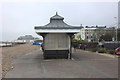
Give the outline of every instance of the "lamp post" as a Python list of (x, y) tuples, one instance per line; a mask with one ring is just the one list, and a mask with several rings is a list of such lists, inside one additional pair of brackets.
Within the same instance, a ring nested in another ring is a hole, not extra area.
[(116, 26), (116, 43), (117, 41), (117, 17), (114, 17)]

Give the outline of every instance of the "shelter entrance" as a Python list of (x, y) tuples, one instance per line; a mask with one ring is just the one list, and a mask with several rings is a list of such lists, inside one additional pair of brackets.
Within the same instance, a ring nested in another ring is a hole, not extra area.
[(70, 46), (69, 41), (70, 43), (70, 39), (68, 35), (64, 33), (60, 34), (57, 34), (53, 33), (55, 34), (49, 33), (51, 34), (46, 34), (44, 41), (45, 41), (44, 49), (45, 47), (44, 58), (50, 57), (48, 58), (68, 58), (69, 51), (70, 47), (69, 49)]

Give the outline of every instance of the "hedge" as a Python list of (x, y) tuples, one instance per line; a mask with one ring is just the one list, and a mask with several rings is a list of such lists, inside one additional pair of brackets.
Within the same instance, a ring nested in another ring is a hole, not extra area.
[(98, 53), (106, 53), (108, 51), (104, 48), (100, 48), (99, 50), (98, 48)]

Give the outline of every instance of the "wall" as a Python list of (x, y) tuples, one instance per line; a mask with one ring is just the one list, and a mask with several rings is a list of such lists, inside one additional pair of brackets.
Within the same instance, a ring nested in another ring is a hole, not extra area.
[(70, 41), (70, 37), (66, 34), (65, 33), (63, 34), (54, 34), (50, 33), (52, 34), (46, 34), (45, 39), (45, 43), (44, 41), (45, 45), (44, 49), (47, 50), (69, 50)]
[(115, 49), (119, 47), (120, 47), (120, 42), (118, 43), (104, 43), (104, 47), (108, 49)]

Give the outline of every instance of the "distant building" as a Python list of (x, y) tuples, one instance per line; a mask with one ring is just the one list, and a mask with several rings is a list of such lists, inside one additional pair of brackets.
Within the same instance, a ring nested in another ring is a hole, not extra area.
[(85, 40), (85, 28), (81, 28), (79, 33), (75, 34), (73, 35), (75, 35), (75, 39), (81, 40)]
[(85, 41), (91, 42), (92, 41), (99, 41), (99, 39), (103, 34), (104, 36), (105, 32), (106, 26), (95, 26), (87, 27), (86, 25), (85, 30)]
[[(79, 33), (75, 34), (75, 39), (80, 40), (84, 40), (88, 42), (94, 41), (92, 42), (98, 42), (99, 41), (101, 36), (107, 34), (109, 34), (114, 37), (111, 38), (111, 41), (115, 41), (116, 38), (116, 31), (115, 27), (106, 28), (106, 26), (100, 27), (90, 27), (86, 26), (86, 27), (81, 29)], [(118, 30), (117, 28), (117, 32), (120, 33), (120, 27)], [(120, 40), (119, 36), (118, 39), (119, 40)]]
[(27, 35), (23, 36), (18, 37), (18, 39), (14, 41), (17, 42), (33, 42), (35, 38), (31, 35)]
[(82, 40), (84, 40), (88, 42), (95, 41), (99, 41), (99, 38), (106, 33), (106, 26), (92, 26), (90, 27), (86, 26), (86, 27), (81, 29), (81, 31), (77, 34), (75, 34), (75, 39)]

